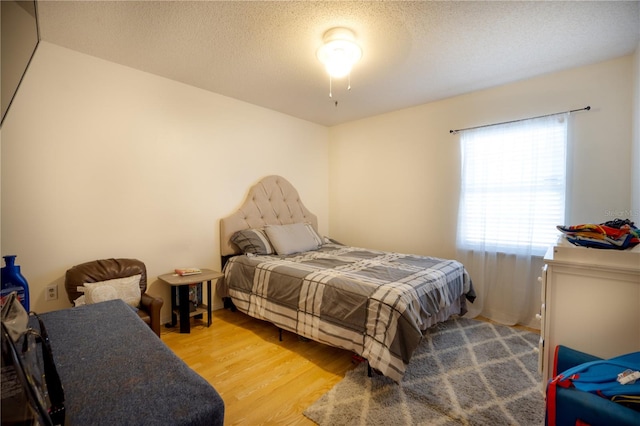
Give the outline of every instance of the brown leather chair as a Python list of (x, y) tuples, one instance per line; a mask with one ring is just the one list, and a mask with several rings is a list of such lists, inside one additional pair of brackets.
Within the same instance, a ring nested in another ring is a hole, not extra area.
[(141, 298), (137, 313), (142, 320), (149, 325), (156, 335), (160, 336), (161, 323), (160, 318), (160, 311), (163, 304), (163, 299), (158, 297), (153, 297), (146, 293), (147, 285), (147, 274), (145, 264), (139, 260), (135, 259), (116, 259), (112, 258), (87, 262), (79, 265), (74, 266), (66, 272), (65, 281), (65, 286), (68, 298), (71, 303), (83, 294), (76, 290), (85, 283), (101, 282), (112, 279), (129, 277), (140, 274), (141, 276), (140, 282)]

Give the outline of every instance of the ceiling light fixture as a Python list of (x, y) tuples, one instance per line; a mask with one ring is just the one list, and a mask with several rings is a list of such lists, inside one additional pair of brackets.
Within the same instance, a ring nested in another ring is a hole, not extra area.
[(348, 86), (347, 90), (351, 90), (350, 81), (350, 75), (352, 67), (362, 57), (362, 50), (355, 41), (354, 33), (350, 30), (345, 28), (338, 27), (328, 30), (323, 37), (323, 45), (318, 49), (317, 54), (318, 59), (323, 63), (330, 77), (330, 84), (329, 97), (332, 97), (332, 78), (338, 78), (349, 77)]

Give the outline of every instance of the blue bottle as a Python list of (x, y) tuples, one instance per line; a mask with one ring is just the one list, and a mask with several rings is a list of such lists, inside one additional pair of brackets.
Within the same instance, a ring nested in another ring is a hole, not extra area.
[(20, 266), (15, 264), (16, 255), (6, 255), (8, 256), (3, 256), (6, 266), (1, 268), (1, 281), (0, 298), (4, 304), (4, 299), (12, 292), (15, 291), (18, 293), (18, 297), (26, 311), (29, 312), (30, 307), (29, 296), (29, 290), (27, 281), (20, 271)]

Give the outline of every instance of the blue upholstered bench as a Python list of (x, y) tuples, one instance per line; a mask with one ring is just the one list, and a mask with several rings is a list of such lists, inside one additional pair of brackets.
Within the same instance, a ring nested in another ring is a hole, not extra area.
[(66, 424), (74, 425), (223, 425), (224, 415), (224, 402), (214, 388), (173, 353), (138, 316), (130, 307), (120, 300), (105, 302), (41, 314), (49, 335), (55, 361), (65, 392)]

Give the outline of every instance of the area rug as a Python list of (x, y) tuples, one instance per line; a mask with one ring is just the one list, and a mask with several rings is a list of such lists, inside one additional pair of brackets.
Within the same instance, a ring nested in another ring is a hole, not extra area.
[(539, 334), (471, 319), (455, 318), (439, 325), (430, 330), (414, 353), (403, 379), (399, 384), (379, 374), (368, 377), (365, 362), (348, 372), (343, 380), (304, 411), (304, 415), (321, 426), (358, 425), (540, 425), (544, 424), (544, 402), (540, 376), (537, 371)]

